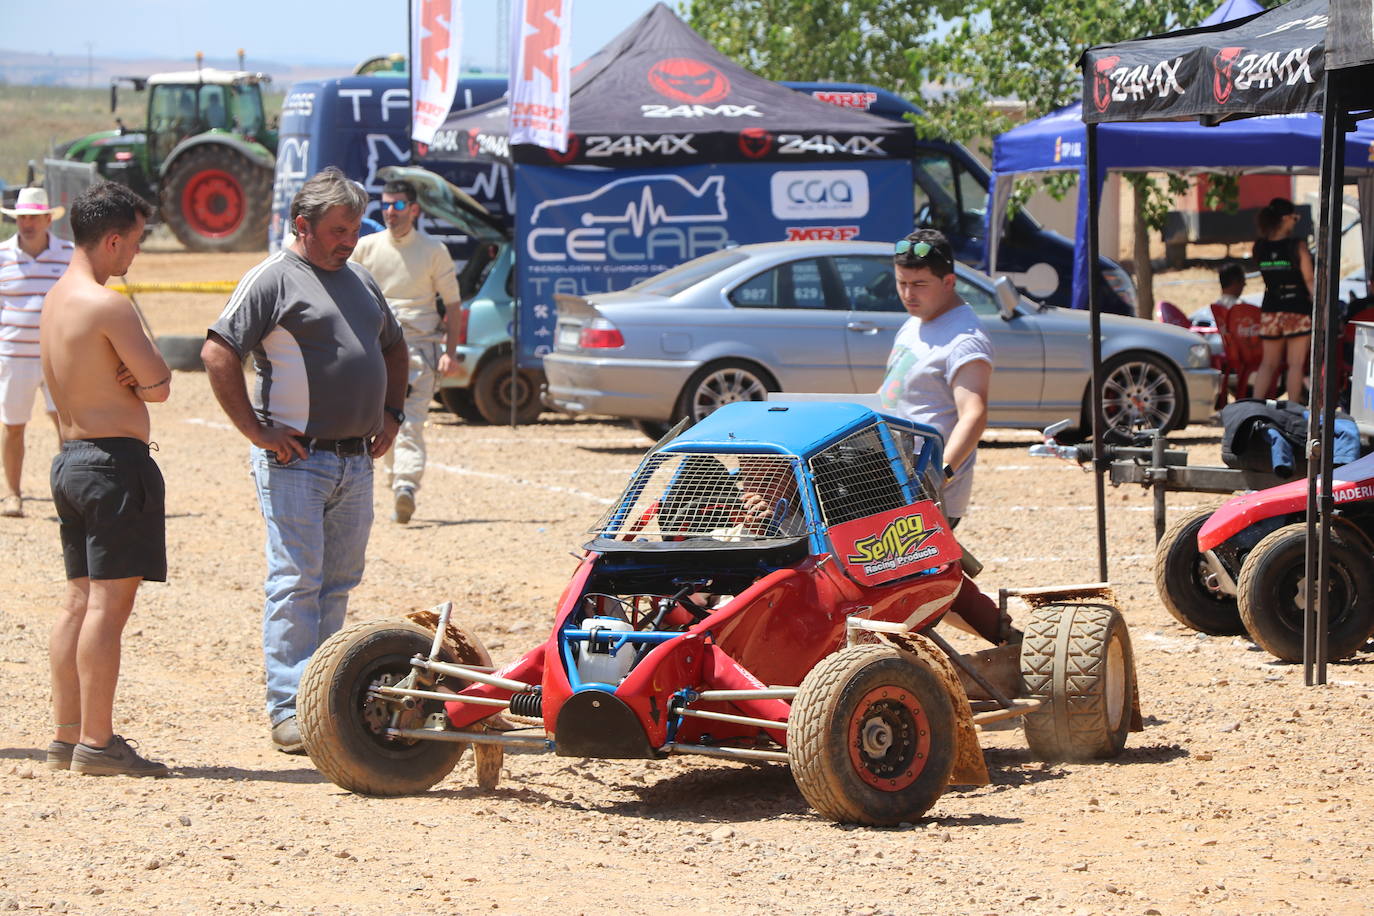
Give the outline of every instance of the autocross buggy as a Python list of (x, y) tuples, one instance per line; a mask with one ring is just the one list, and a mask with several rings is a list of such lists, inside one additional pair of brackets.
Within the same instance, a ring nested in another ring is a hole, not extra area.
[[(559, 604), (549, 640), (497, 670), (479, 640), (451, 619), (451, 604), (401, 621), (362, 623), (335, 634), (311, 657), (298, 704), (306, 749), (321, 772), (343, 788), (373, 796), (422, 792), (445, 777), (471, 743), (480, 786), (496, 786), (504, 747), (515, 746), (583, 758), (660, 758), (673, 753), (788, 764), (806, 801), (831, 820), (877, 825), (911, 821), (926, 812), (950, 784), (981, 785), (989, 782), (976, 727), (1022, 716), (1029, 746), (1040, 758), (1059, 760), (1115, 756), (1140, 723), (1133, 658), (1127, 629), (1103, 585), (1000, 590), (1004, 645), (960, 655), (935, 630), (935, 624), (972, 595), (991, 606), (967, 577), (978, 565), (960, 549), (940, 509), (942, 443), (934, 429), (847, 403), (743, 402), (724, 406), (690, 429), (653, 447), (600, 522)], [(1021, 635), (1006, 625), (1006, 597), (1016, 594), (1033, 608)]]

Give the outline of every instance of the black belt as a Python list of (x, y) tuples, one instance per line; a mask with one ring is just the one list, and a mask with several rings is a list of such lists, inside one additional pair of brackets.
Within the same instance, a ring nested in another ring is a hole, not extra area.
[(367, 453), (368, 447), (367, 439), (360, 437), (337, 439), (314, 438), (303, 436), (292, 437), (304, 446), (309, 451), (316, 451), (331, 452), (341, 457), (359, 456)]

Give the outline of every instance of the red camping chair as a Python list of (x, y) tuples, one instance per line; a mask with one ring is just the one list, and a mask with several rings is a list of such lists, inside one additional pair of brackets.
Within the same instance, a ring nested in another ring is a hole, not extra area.
[(1232, 355), (1233, 348), (1228, 342), (1227, 318), (1230, 306), (1219, 303), (1212, 303), (1210, 307), (1216, 332), (1222, 340), (1222, 353), (1219, 360), (1214, 358), (1214, 367), (1220, 371), (1220, 382), (1215, 406), (1218, 410), (1225, 406), (1229, 398), (1231, 378), (1238, 376), (1239, 365)]
[(1159, 321), (1181, 327), (1186, 328), (1191, 327), (1191, 322), (1185, 314), (1175, 305), (1167, 301), (1159, 301), (1156, 308), (1156, 317)]
[[(1227, 314), (1226, 335), (1223, 339), (1223, 344), (1236, 372), (1236, 398), (1246, 397), (1250, 375), (1258, 368), (1262, 360), (1263, 349), (1259, 335), (1261, 310), (1257, 306), (1242, 302), (1231, 307)], [(1270, 392), (1254, 392), (1254, 397), (1268, 397)], [(1274, 378), (1276, 383), (1282, 376), (1282, 366)]]

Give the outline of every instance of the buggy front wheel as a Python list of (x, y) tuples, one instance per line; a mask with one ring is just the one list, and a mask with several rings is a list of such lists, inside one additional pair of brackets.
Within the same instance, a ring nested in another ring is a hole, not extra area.
[(1042, 700), (1042, 705), (1023, 719), (1029, 749), (1040, 759), (1078, 761), (1116, 756), (1122, 751), (1132, 722), (1136, 685), (1134, 661), (1126, 625), (1116, 608), (1098, 604), (1051, 604), (1035, 608), (1024, 632), (1020, 661), (1024, 697)]
[[(321, 773), (342, 788), (365, 795), (394, 796), (423, 792), (444, 778), (454, 768), (466, 747), (465, 743), (389, 738), (385, 733), (388, 728), (422, 729), (428, 716), (443, 710), (442, 703), (429, 699), (412, 708), (371, 695), (375, 687), (396, 685), (412, 673), (411, 657), (429, 654), (433, 635), (413, 623), (392, 621), (373, 621), (343, 629), (326, 641), (311, 658), (301, 682), (298, 700), (298, 715), (306, 750)], [(445, 648), (443, 660), (459, 661)]]
[(946, 790), (954, 763), (955, 718), (951, 699), (941, 679), (924, 664), (884, 644), (848, 647), (823, 659), (803, 680), (789, 715), (788, 750), (794, 779), (807, 802), (823, 816), (841, 822), (879, 826), (914, 821), (923, 815)]

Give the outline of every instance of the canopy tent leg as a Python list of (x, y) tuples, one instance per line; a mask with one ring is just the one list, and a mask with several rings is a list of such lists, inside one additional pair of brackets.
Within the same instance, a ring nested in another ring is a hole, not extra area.
[[(1099, 581), (1108, 582), (1107, 543), (1105, 512), (1105, 476), (1109, 468), (1103, 437), (1105, 422), (1102, 409), (1101, 306), (1099, 284), (1092, 278), (1086, 284), (1089, 302), (1092, 355), (1090, 396), (1095, 485), (1095, 507), (1098, 547)], [(1097, 265), (1099, 256), (1099, 213), (1102, 188), (1099, 178), (1097, 124), (1086, 124), (1087, 230), (1088, 247), (1087, 260), (1088, 265)]]

